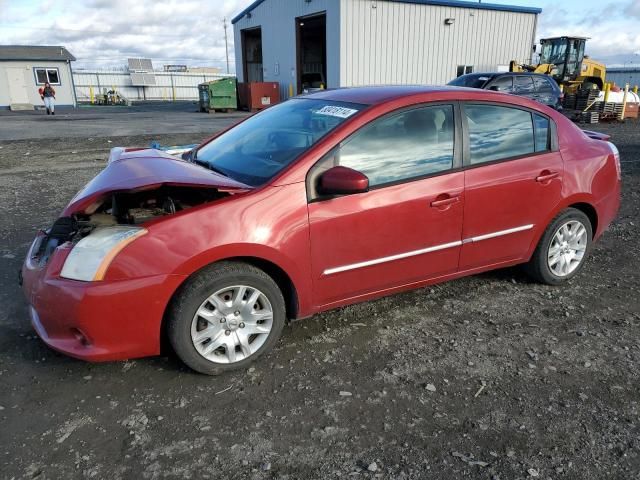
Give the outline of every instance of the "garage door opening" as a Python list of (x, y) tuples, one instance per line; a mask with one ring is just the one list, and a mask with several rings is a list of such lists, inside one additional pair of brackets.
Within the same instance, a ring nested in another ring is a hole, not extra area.
[(263, 82), (263, 67), (262, 44), (262, 38), (261, 27), (241, 30), (241, 35), (243, 58), (243, 73), (245, 82)]
[(326, 51), (326, 13), (305, 17), (300, 17), (296, 19), (297, 32), (297, 70), (298, 74), (297, 83), (297, 87), (298, 93), (313, 91), (323, 88), (327, 88)]

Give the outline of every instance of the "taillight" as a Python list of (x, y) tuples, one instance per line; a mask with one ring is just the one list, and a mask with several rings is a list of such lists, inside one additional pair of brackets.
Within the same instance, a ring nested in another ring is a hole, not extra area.
[(613, 143), (609, 142), (608, 142), (614, 156), (616, 169), (618, 177), (618, 181), (622, 179), (621, 169), (620, 156), (619, 152), (617, 148)]

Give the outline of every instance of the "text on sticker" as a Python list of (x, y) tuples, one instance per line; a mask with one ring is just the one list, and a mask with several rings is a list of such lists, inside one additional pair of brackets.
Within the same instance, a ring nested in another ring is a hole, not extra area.
[(335, 106), (324, 106), (319, 110), (314, 113), (323, 115), (327, 115), (342, 118), (347, 118), (358, 112), (358, 110), (343, 107)]

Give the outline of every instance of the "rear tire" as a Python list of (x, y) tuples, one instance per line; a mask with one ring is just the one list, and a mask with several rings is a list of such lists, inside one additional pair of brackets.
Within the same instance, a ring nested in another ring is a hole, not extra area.
[(254, 266), (238, 262), (222, 262), (208, 266), (189, 279), (179, 292), (169, 308), (167, 330), (169, 341), (179, 358), (192, 369), (203, 374), (217, 375), (227, 371), (245, 368), (273, 347), (279, 339), (286, 320), (286, 309), (282, 293), (272, 278)]
[(525, 268), (528, 274), (537, 281), (549, 285), (558, 285), (569, 280), (578, 274), (583, 267), (591, 248), (593, 234), (590, 220), (583, 212), (574, 208), (568, 208), (555, 217), (545, 231), (537, 246), (531, 259)]

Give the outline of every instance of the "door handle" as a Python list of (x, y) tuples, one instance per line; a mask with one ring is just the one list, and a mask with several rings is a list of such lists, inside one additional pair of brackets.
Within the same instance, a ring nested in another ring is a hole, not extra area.
[(436, 197), (438, 198), (430, 203), (431, 207), (437, 208), (446, 207), (459, 202), (460, 198), (458, 195), (453, 196), (449, 196), (446, 194)]
[(559, 172), (554, 172), (547, 170), (542, 171), (539, 176), (537, 176), (535, 180), (538, 182), (543, 183), (547, 182), (559, 176)]

